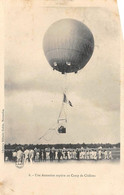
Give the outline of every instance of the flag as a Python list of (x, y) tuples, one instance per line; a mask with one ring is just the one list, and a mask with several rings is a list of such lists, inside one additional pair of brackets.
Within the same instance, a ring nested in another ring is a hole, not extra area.
[(69, 100), (68, 102), (71, 107), (72, 107), (72, 104)]
[(63, 101), (64, 103), (68, 103), (72, 108), (72, 105), (71, 101), (67, 99), (66, 94), (64, 94)]
[(63, 102), (66, 103), (67, 103), (67, 98), (65, 94), (64, 93)]

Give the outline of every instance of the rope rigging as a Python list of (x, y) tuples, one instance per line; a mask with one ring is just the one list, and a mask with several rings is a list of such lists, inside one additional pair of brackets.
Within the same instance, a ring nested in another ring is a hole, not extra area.
[[(39, 138), (38, 139), (37, 141), (40, 141), (38, 140), (43, 141), (41, 140), (50, 141), (53, 137), (54, 133), (56, 133), (58, 135), (61, 133), (66, 133), (67, 120), (67, 116), (66, 111), (67, 110), (66, 106), (68, 103), (71, 107), (72, 106), (72, 102), (71, 104), (70, 100), (68, 100), (66, 95), (67, 87), (67, 74), (64, 74), (63, 85), (63, 90), (62, 88), (63, 93), (63, 97), (61, 106), (59, 114), (57, 119), (57, 123), (54, 124), (51, 128), (47, 129), (45, 133)], [(49, 139), (48, 140), (48, 136), (51, 134), (52, 134)]]

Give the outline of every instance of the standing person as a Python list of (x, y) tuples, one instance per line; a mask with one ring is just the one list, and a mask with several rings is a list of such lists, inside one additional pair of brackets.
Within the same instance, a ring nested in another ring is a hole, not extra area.
[(74, 150), (72, 150), (71, 154), (72, 152), (72, 159), (74, 160), (75, 159), (74, 156)]
[(89, 159), (90, 157), (89, 149), (88, 151), (87, 149), (86, 155), (86, 159)]
[(49, 152), (50, 160), (51, 161), (53, 161), (53, 153), (51, 149), (50, 150), (50, 154)]
[(82, 155), (83, 155), (83, 159), (85, 159), (85, 150), (83, 150)]
[(17, 153), (16, 150), (12, 153), (12, 157), (13, 161), (16, 161), (17, 157)]
[(93, 152), (92, 148), (89, 153), (90, 158), (89, 156), (90, 160), (94, 159), (93, 158), (93, 154), (92, 150)]
[(34, 151), (34, 162), (36, 158), (37, 149), (35, 146)]
[(84, 152), (85, 151), (81, 150), (80, 155), (80, 159), (84, 159)]
[(63, 152), (61, 148), (60, 153), (61, 156), (60, 159), (63, 160)]
[(35, 160), (37, 162), (39, 162), (40, 153), (39, 148), (36, 153)]
[(24, 161), (26, 164), (29, 160), (29, 150), (25, 148), (24, 155)]
[(77, 160), (81, 159), (78, 157), (80, 157), (80, 153), (78, 149), (77, 150), (76, 152)]
[(74, 160), (76, 160), (76, 150), (74, 148), (73, 155)]
[(43, 150), (42, 151), (42, 162), (44, 158)]
[[(10, 161), (14, 160), (12, 158), (12, 151), (10, 149), (9, 151), (5, 151), (5, 157), (7, 161), (9, 160)], [(7, 156), (6, 157), (6, 155), (7, 155)], [(6, 158), (7, 157), (9, 158)]]
[(84, 159), (87, 159), (87, 150), (85, 148), (84, 155)]
[(46, 151), (46, 160), (49, 160), (50, 158), (50, 152), (49, 148), (44, 150)]
[(39, 160), (42, 161), (42, 156), (43, 158), (42, 153), (42, 149), (40, 149), (39, 156)]
[(46, 152), (44, 148), (43, 155), (43, 160), (46, 161)]
[(63, 158), (65, 161), (65, 150), (63, 150), (62, 153)]
[(68, 153), (66, 149), (65, 154), (65, 159), (69, 160), (68, 159)]
[(17, 152), (17, 163), (19, 163), (23, 162), (23, 153), (21, 149), (20, 148)]
[(34, 157), (34, 151), (35, 150), (31, 149), (29, 151), (29, 162), (31, 162), (32, 164)]
[(92, 155), (91, 153), (92, 159), (93, 161), (94, 159), (94, 157), (95, 151), (96, 150), (92, 149)]
[(56, 148), (55, 153), (55, 160), (59, 159), (58, 158), (58, 150)]
[(80, 159), (83, 159), (83, 151), (81, 149), (80, 155)]
[(95, 151), (96, 150), (92, 149), (92, 160), (94, 160), (95, 156), (94, 158), (95, 152)]
[(55, 160), (56, 154), (55, 148), (53, 151), (53, 160)]
[(113, 159), (112, 156), (112, 151), (110, 149), (109, 154), (109, 159)]
[(98, 150), (98, 158), (100, 161), (102, 157), (102, 153), (101, 150)]
[(98, 151), (94, 150), (94, 160), (97, 160), (97, 152)]
[(71, 151), (69, 149), (67, 153), (68, 154), (68, 158), (70, 161), (71, 157)]
[(61, 151), (59, 149), (58, 154), (58, 161), (60, 161), (61, 157)]
[(104, 159), (108, 159), (108, 154), (107, 150), (105, 150), (104, 155)]
[(71, 159), (75, 158), (74, 157), (73, 154), (73, 150), (71, 150)]

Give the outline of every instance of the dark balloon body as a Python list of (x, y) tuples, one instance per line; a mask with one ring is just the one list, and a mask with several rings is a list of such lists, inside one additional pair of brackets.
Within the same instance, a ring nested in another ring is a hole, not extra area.
[(52, 67), (54, 69), (62, 73), (67, 73), (76, 72), (84, 67), (87, 63), (91, 57), (94, 49), (94, 39), (92, 33), (87, 26), (83, 24), (83, 23), (73, 19), (62, 19), (52, 24), (48, 29), (44, 36), (43, 43), (43, 47), (45, 55), (49, 63)]

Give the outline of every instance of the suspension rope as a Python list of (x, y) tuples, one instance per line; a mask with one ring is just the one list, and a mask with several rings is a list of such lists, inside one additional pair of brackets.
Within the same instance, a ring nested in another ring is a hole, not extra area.
[[(58, 116), (57, 123), (59, 123), (59, 121), (63, 121), (67, 122), (66, 107), (65, 109), (66, 105), (64, 102), (64, 95), (66, 95), (67, 87), (67, 73), (64, 74), (63, 83), (63, 90), (62, 88), (63, 94), (63, 98), (60, 111)], [(62, 116), (63, 113), (63, 118)]]
[[(35, 140), (34, 142), (39, 141), (40, 141), (44, 140), (49, 141), (51, 138), (48, 140), (45, 138), (50, 132), (54, 132), (53, 133), (55, 132), (57, 127), (54, 126), (57, 124), (54, 124), (51, 128), (47, 129), (43, 135)], [(53, 136), (52, 135), (52, 137), (53, 137)]]
[[(60, 122), (58, 121), (63, 121), (67, 122), (67, 118), (65, 110), (65, 106), (64, 99), (64, 95), (63, 93), (63, 98), (61, 107), (57, 121), (58, 124)], [(63, 117), (61, 116), (63, 113), (64, 116)]]
[[(64, 102), (64, 93), (66, 96), (67, 86), (67, 73), (65, 73), (64, 76), (65, 77), (61, 79), (63, 79), (63, 90), (62, 88), (63, 93), (63, 97), (60, 111), (58, 116), (57, 123), (57, 125), (56, 123), (53, 127), (52, 125), (52, 128), (47, 129), (45, 133), (40, 137), (36, 140), (35, 139), (35, 143), (37, 141), (43, 141), (41, 140), (50, 141), (53, 137), (54, 133), (57, 133), (55, 134), (59, 135), (56, 130), (58, 130), (58, 126), (60, 121), (63, 121), (67, 123), (67, 122), (66, 107), (65, 109), (66, 105)], [(52, 132), (52, 135), (49, 140), (48, 138), (47, 140), (46, 136), (50, 133)], [(61, 117), (62, 113), (63, 115), (65, 116)], [(56, 127), (54, 126), (56, 125)]]

